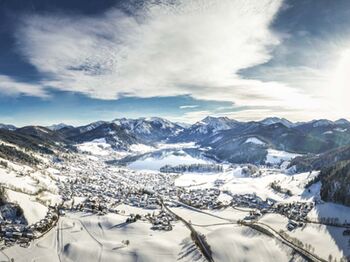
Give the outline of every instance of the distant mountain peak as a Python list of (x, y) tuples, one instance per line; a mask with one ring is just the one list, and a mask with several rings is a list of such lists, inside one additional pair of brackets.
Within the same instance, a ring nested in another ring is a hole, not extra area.
[(274, 117), (267, 117), (269, 118), (265, 118), (259, 122), (265, 125), (269, 125), (273, 124), (280, 123), (284, 125), (289, 128), (294, 126), (296, 125), (292, 122), (284, 118)]
[(183, 127), (177, 124), (163, 118), (159, 117), (144, 117), (136, 119), (129, 119), (125, 118), (117, 119), (113, 120), (112, 122), (123, 128), (128, 132), (134, 133), (138, 137), (146, 140), (147, 141), (159, 141), (164, 140), (177, 134), (183, 130)]
[(311, 122), (313, 126), (314, 127), (318, 127), (325, 126), (334, 125), (334, 122), (330, 120), (324, 119), (318, 119), (320, 120), (315, 120), (311, 121)]
[(339, 125), (350, 125), (350, 123), (347, 119), (343, 118), (337, 120), (333, 123), (335, 123)]
[(236, 122), (236, 121), (227, 117), (218, 117), (208, 116), (206, 117), (199, 122), (203, 122), (206, 123), (217, 122)]
[(0, 122), (0, 129), (3, 129), (12, 131), (17, 129), (14, 125), (2, 124)]
[(73, 126), (62, 123), (58, 123), (60, 124), (54, 124), (46, 127), (49, 129), (53, 131), (57, 131), (63, 128), (68, 127), (73, 127)]

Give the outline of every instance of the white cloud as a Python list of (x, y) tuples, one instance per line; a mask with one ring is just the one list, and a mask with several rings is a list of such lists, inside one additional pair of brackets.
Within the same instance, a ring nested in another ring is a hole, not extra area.
[(210, 111), (208, 110), (202, 110), (200, 111), (195, 111), (187, 112), (180, 116), (170, 116), (166, 118), (170, 120), (171, 121), (176, 122), (180, 122), (192, 124), (203, 119), (208, 116), (214, 114)]
[(63, 90), (80, 92), (96, 98), (113, 99), (125, 95), (144, 97), (182, 95), (189, 94), (196, 98), (229, 101), (236, 101), (236, 97), (252, 94), (264, 84), (258, 81), (242, 80), (238, 74), (239, 70), (257, 65), (269, 61), (272, 47), (279, 44), (279, 37), (268, 28), (281, 6), (282, 0), (242, 0), (177, 0), (168, 5), (166, 0), (156, 4), (147, 3), (142, 10), (136, 10), (133, 16), (127, 15), (116, 8), (99, 17), (37, 15), (25, 17), (17, 33), (19, 47), (28, 60), (40, 71), (47, 74), (50, 78), (44, 84)]
[[(117, 9), (111, 10), (102, 15), (90, 17), (66, 15), (38, 15), (25, 17), (16, 34), (20, 50), (36, 68), (47, 76), (42, 85), (62, 90), (79, 92), (95, 98), (106, 99), (114, 99), (124, 96), (151, 97), (163, 96), (190, 95), (197, 99), (224, 101), (231, 101), (238, 106), (271, 108), (267, 113), (286, 115), (302, 119), (311, 115), (324, 117), (327, 112), (323, 107), (325, 100), (315, 88), (324, 78), (319, 71), (311, 72), (309, 68), (283, 68), (279, 71), (267, 72), (270, 78), (258, 80), (241, 78), (239, 71), (248, 68), (268, 62), (271, 58), (271, 51), (284, 40), (270, 29), (270, 25), (283, 5), (283, 0), (168, 0), (150, 1), (145, 3), (141, 9), (129, 9), (134, 15), (128, 15)], [(262, 112), (249, 111), (248, 119), (255, 116), (260, 117)]]
[(199, 105), (183, 105), (178, 108), (182, 109), (191, 109), (199, 107)]
[(48, 95), (44, 88), (39, 84), (30, 84), (23, 82), (18, 81), (8, 76), (2, 75), (0, 75), (0, 91), (1, 93), (9, 96), (24, 95), (36, 96), (46, 98), (44, 97), (48, 97)]

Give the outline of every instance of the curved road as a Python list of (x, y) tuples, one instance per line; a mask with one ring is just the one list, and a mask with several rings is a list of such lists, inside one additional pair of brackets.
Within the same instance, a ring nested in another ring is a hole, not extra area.
[(214, 260), (212, 257), (211, 251), (209, 250), (209, 246), (205, 241), (201, 235), (195, 230), (191, 224), (181, 217), (168, 208), (164, 203), (162, 199), (160, 201), (163, 208), (167, 210), (170, 214), (174, 215), (178, 220), (182, 221), (191, 232), (191, 235), (195, 243), (202, 253), (205, 258), (210, 262), (214, 262)]

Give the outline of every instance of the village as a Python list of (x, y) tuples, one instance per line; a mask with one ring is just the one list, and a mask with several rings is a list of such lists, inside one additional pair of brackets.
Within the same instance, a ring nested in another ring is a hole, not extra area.
[[(60, 217), (69, 212), (79, 212), (96, 214), (102, 216), (111, 213), (125, 216), (125, 224), (133, 223), (139, 220), (150, 223), (150, 229), (154, 230), (171, 231), (177, 218), (164, 207), (177, 207), (181, 204), (201, 210), (220, 210), (228, 208), (242, 209), (247, 213), (242, 219), (249, 222), (255, 222), (268, 213), (280, 214), (288, 218), (289, 222), (286, 226), (290, 231), (302, 226), (307, 220), (307, 215), (314, 206), (314, 202), (279, 202), (271, 198), (263, 199), (256, 194), (236, 194), (230, 191), (220, 189), (223, 181), (219, 179), (215, 180), (212, 187), (207, 188), (195, 187), (197, 188), (175, 186), (175, 179), (180, 175), (176, 173), (148, 172), (132, 170), (124, 167), (111, 166), (100, 161), (86, 161), (83, 156), (69, 159), (69, 165), (63, 161), (55, 161), (54, 167), (59, 173), (60, 178), (55, 181), (62, 201), (58, 204), (49, 206), (46, 216), (39, 221), (31, 225), (26, 225), (12, 221), (2, 221), (0, 225), (0, 237), (6, 246), (17, 244), (23, 247), (28, 247), (31, 241), (41, 237), (54, 227)], [(125, 212), (123, 205), (146, 211), (141, 213), (133, 212)], [(222, 196), (226, 196), (226, 201), (222, 201)]]
[[(58, 185), (59, 189), (64, 201), (64, 207), (70, 210), (96, 213), (102, 215), (108, 213), (120, 213), (118, 206), (122, 204), (140, 208), (151, 211), (147, 216), (140, 216), (137, 214), (129, 214), (127, 222), (134, 222), (140, 219), (151, 222), (153, 229), (168, 231), (172, 229), (170, 221), (173, 221), (172, 216), (162, 209), (160, 199), (164, 200), (167, 205), (172, 206), (176, 206), (176, 201), (195, 208), (202, 209), (222, 209), (230, 207), (237, 208), (244, 208), (248, 211), (248, 215), (244, 217), (244, 220), (251, 221), (256, 221), (265, 214), (270, 213), (275, 213), (287, 217), (290, 221), (287, 226), (287, 230), (292, 230), (300, 226), (306, 219), (307, 215), (315, 204), (311, 202), (302, 202), (280, 203), (272, 198), (268, 198), (264, 200), (255, 194), (234, 194), (228, 191), (223, 191), (219, 189), (222, 182), (219, 180), (214, 181), (214, 186), (211, 188), (200, 188), (194, 189), (175, 186), (174, 182), (178, 174), (174, 173), (147, 172), (143, 172), (126, 169), (121, 167), (97, 166), (92, 165), (87, 167), (85, 162), (77, 160), (75, 167), (83, 165), (82, 171), (63, 170), (63, 175), (70, 177)], [(223, 203), (219, 197), (222, 193), (231, 196), (231, 201), (227, 203)], [(84, 201), (76, 202), (75, 199), (84, 199)]]
[[(153, 229), (172, 230), (171, 221), (172, 216), (162, 209), (161, 200), (169, 206), (178, 206), (176, 201), (198, 209), (218, 210), (230, 207), (237, 208), (244, 208), (248, 213), (243, 220), (256, 221), (265, 214), (274, 213), (282, 215), (290, 219), (286, 229), (293, 230), (306, 221), (308, 214), (315, 204), (311, 202), (299, 202), (281, 203), (271, 198), (262, 199), (257, 194), (237, 194), (224, 190), (220, 190), (220, 186), (223, 182), (219, 179), (215, 181), (212, 188), (198, 188), (194, 189), (183, 187), (177, 187), (174, 182), (179, 173), (146, 172), (131, 170), (126, 168), (97, 164), (92, 160), (88, 166), (86, 161), (76, 158), (74, 162), (74, 169), (70, 169), (58, 162), (56, 168), (60, 169), (63, 176), (69, 177), (58, 184), (59, 190), (64, 202), (62, 206), (68, 210), (96, 213), (102, 215), (109, 213), (119, 213), (123, 211), (118, 208), (122, 204), (144, 209), (149, 211), (148, 216), (135, 214), (128, 214), (128, 222), (133, 222), (141, 218), (152, 223)], [(225, 203), (219, 199), (221, 194), (229, 195), (232, 199)], [(84, 201), (75, 201), (82, 198)]]
[(55, 226), (58, 220), (60, 215), (64, 215), (64, 211), (56, 206), (50, 206), (47, 213), (45, 217), (33, 224), (29, 225), (24, 225), (15, 221), (11, 221), (7, 220), (3, 221), (0, 221), (0, 239), (5, 243), (3, 244), (7, 247), (17, 244), (23, 247), (28, 247), (31, 241), (39, 238), (44, 235)]

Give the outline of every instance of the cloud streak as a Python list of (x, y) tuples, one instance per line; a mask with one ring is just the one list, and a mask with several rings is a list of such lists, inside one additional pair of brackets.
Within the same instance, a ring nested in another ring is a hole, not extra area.
[(45, 98), (47, 98), (49, 95), (42, 85), (38, 84), (31, 84), (19, 81), (15, 79), (5, 75), (0, 75), (0, 92), (3, 94), (10, 96), (22, 95), (35, 96)]
[(191, 109), (199, 107), (199, 105), (183, 105), (178, 108), (182, 109)]

